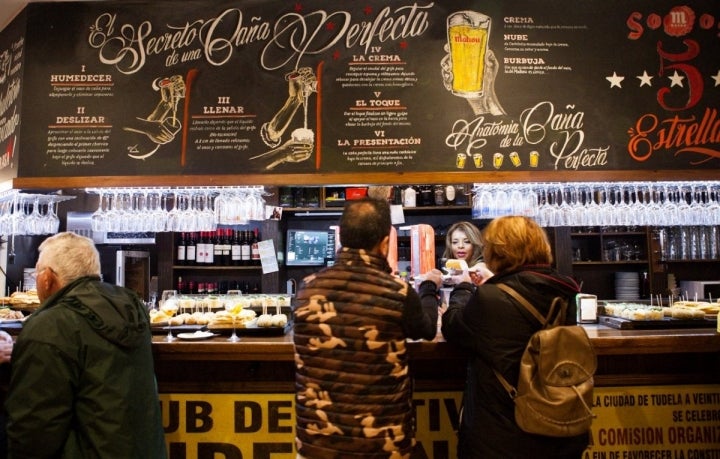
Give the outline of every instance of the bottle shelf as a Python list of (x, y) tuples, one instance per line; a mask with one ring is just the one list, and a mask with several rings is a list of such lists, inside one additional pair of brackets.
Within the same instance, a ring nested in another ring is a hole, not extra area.
[(624, 261), (576, 261), (571, 264), (574, 266), (588, 266), (611, 265), (646, 265), (650, 262), (647, 260), (626, 260)]
[(191, 265), (173, 265), (172, 268), (173, 270), (182, 271), (233, 271), (237, 270), (248, 271), (253, 271), (260, 270), (263, 268), (259, 265), (253, 266), (227, 266), (223, 265), (213, 266)]

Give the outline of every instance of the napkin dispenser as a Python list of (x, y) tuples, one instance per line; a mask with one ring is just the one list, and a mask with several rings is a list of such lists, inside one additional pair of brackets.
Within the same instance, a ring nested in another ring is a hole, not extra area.
[(577, 323), (595, 323), (598, 321), (597, 314), (597, 295), (583, 294), (576, 294), (576, 297)]

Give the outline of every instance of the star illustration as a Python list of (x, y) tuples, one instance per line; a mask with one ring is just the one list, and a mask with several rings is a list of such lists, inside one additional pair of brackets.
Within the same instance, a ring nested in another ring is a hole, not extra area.
[(605, 77), (610, 83), (610, 88), (616, 87), (621, 88), (622, 88), (621, 83), (624, 79), (625, 77), (617, 75), (614, 71), (612, 76)]
[(648, 75), (646, 71), (643, 71), (643, 75), (639, 76), (635, 76), (640, 80), (640, 84), (639, 86), (641, 87), (645, 85), (652, 87), (652, 76)]
[(672, 76), (668, 77), (670, 79), (671, 83), (670, 87), (676, 86), (683, 87), (683, 83), (682, 82), (685, 77), (681, 76), (676, 72), (678, 71), (674, 71), (674, 73)]
[(720, 70), (718, 70), (717, 74), (711, 77), (715, 82), (714, 86), (716, 87), (720, 85)]

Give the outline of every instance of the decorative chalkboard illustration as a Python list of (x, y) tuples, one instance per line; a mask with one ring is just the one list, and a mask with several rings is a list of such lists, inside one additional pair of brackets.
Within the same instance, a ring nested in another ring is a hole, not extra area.
[(9, 74), (11, 66), (11, 55), (9, 50), (4, 50), (0, 55), (0, 84), (5, 83)]
[[(305, 161), (310, 158), (314, 145), (314, 132), (308, 128), (308, 101), (310, 94), (317, 91), (317, 79), (310, 67), (302, 67), (285, 75), (289, 88), (289, 94), (285, 103), (273, 117), (270, 121), (263, 124), (260, 132), (263, 142), (272, 149), (262, 154), (251, 157), (251, 160), (263, 158), (269, 161), (265, 169), (270, 170), (283, 163), (296, 163)], [(281, 145), (283, 135), (301, 105), (304, 111), (304, 123), (302, 128), (293, 129), (290, 139)]]
[(178, 117), (178, 101), (185, 97), (186, 85), (181, 75), (175, 75), (168, 78), (159, 78), (154, 81), (152, 86), (154, 90), (160, 92), (160, 100), (153, 111), (145, 118), (136, 118), (134, 125), (122, 127), (125, 131), (137, 134), (127, 146), (128, 156), (135, 159), (145, 159), (153, 155), (161, 145), (171, 142), (183, 126)]
[(466, 99), (470, 105), (475, 115), (489, 113), (496, 116), (506, 114), (499, 102), (495, 93), (494, 84), (499, 66), (493, 51), (488, 48), (490, 32), (491, 18), (483, 14), (472, 11), (458, 11), (449, 16), (447, 20), (448, 41), (444, 48), (448, 54), (441, 60), (441, 71), (445, 88), (455, 95)]

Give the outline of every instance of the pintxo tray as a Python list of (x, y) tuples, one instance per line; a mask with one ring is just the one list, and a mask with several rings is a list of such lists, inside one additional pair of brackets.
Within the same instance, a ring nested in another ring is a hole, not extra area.
[(684, 328), (714, 328), (716, 325), (715, 319), (679, 319), (666, 317), (662, 320), (633, 320), (612, 316), (598, 315), (598, 324), (617, 329), (661, 329)]
[[(292, 327), (292, 321), (290, 321), (283, 327), (259, 327), (256, 325), (252, 325), (244, 327), (236, 327), (236, 334), (242, 336), (284, 336)], [(219, 328), (208, 327), (207, 330), (214, 333), (222, 335), (231, 335), (233, 330), (232, 327), (217, 327)]]

